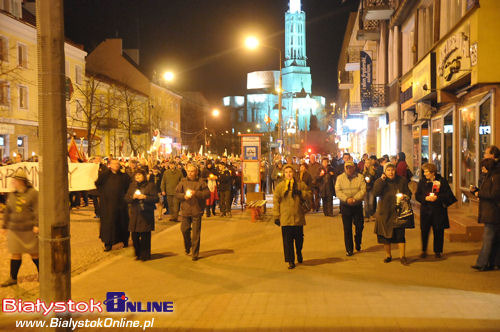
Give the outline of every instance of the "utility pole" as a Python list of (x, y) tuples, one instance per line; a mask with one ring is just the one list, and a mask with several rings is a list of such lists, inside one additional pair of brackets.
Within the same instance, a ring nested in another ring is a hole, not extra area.
[[(68, 301), (71, 296), (71, 282), (70, 275), (71, 267), (68, 186), (67, 141), (67, 130), (65, 100), (65, 69), (64, 42), (63, 0), (36, 0), (38, 75), (38, 100), (40, 152), (39, 174), (40, 180), (39, 190), (40, 266), (40, 296), (45, 303), (56, 301)], [(65, 328), (49, 328), (50, 331), (63, 331), (70, 330)]]

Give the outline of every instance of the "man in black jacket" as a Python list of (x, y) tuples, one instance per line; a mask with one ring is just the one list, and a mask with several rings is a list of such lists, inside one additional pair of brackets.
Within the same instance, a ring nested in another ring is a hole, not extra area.
[(192, 260), (194, 261), (198, 260), (200, 244), (201, 226), (201, 218), (203, 214), (206, 199), (210, 196), (210, 192), (205, 181), (204, 181), (198, 177), (198, 169), (194, 164), (190, 164), (186, 167), (187, 177), (181, 180), (176, 189), (176, 195), (180, 202), (180, 207), (181, 231), (183, 235), (185, 249), (185, 253), (189, 254), (192, 249)]

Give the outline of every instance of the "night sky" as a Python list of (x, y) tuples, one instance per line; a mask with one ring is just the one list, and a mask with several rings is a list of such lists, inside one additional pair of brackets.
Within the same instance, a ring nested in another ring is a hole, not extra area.
[[(221, 103), (220, 98), (227, 95), (244, 95), (246, 87), (246, 73), (259, 70), (278, 70), (278, 52), (266, 48), (252, 52), (242, 47), (245, 37), (250, 34), (257, 35), (268, 45), (284, 49), (284, 15), (288, 7), (288, 0), (64, 0), (66, 37), (77, 43), (83, 44), (88, 52), (106, 38), (118, 37), (124, 39), (124, 48), (140, 48), (140, 66), (143, 72), (150, 77), (154, 70), (160, 73), (170, 69), (176, 73), (176, 78), (171, 87), (175, 90), (201, 91), (214, 104)], [(336, 67), (349, 12), (356, 9), (358, 0), (302, 0), (302, 10), (306, 12), (306, 31), (308, 64), (311, 68), (313, 81), (313, 94), (325, 96), (330, 101), (335, 95), (337, 87)]]

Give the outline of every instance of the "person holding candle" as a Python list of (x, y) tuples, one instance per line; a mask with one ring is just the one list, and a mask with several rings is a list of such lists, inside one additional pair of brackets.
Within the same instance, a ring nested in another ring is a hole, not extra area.
[(376, 156), (372, 156), (365, 160), (363, 175), (366, 183), (366, 193), (364, 203), (364, 213), (365, 221), (373, 221), (377, 205), (376, 198), (373, 191), (373, 187), (375, 182), (380, 176), (377, 167), (377, 160)]
[(129, 221), (129, 231), (131, 232), (136, 259), (145, 261), (151, 258), (151, 231), (154, 230), (155, 220), (154, 215), (155, 205), (159, 200), (158, 194), (155, 183), (147, 181), (145, 171), (141, 169), (135, 170), (134, 179), (130, 185), (124, 199), (128, 203)]
[(187, 177), (182, 179), (176, 188), (176, 197), (181, 202), (179, 215), (181, 220), (181, 231), (183, 235), (186, 256), (192, 251), (192, 261), (198, 260), (200, 244), (201, 226), (201, 220), (204, 210), (205, 204), (205, 200), (210, 197), (210, 191), (205, 181), (198, 176), (198, 169), (193, 163), (186, 166)]
[(432, 163), (425, 163), (422, 167), (424, 177), (420, 179), (415, 196), (417, 201), (421, 203), (420, 210), (420, 222), (422, 249), (421, 258), (427, 258), (427, 248), (430, 230), (432, 227), (434, 239), (433, 247), (436, 259), (442, 257), (444, 238), (444, 230), (449, 227), (449, 220), (447, 210), (448, 207), (457, 201), (447, 181), (439, 174), (437, 174), (437, 167)]
[(388, 162), (384, 167), (384, 172), (379, 179), (375, 181), (373, 190), (375, 195), (380, 198), (375, 215), (375, 226), (374, 231), (377, 235), (378, 243), (383, 243), (386, 255), (384, 262), (388, 263), (392, 261), (391, 246), (392, 243), (397, 243), (399, 247), (401, 264), (406, 265), (408, 264), (405, 254), (405, 229), (402, 227), (396, 227), (395, 223), (398, 216), (396, 211), (397, 201), (407, 197), (411, 197), (411, 193), (408, 187), (408, 181), (406, 178), (396, 175), (396, 166)]
[(310, 200), (311, 196), (311, 192), (304, 182), (294, 179), (295, 171), (291, 164), (284, 167), (285, 180), (279, 183), (274, 192), (274, 200), (273, 198), (275, 224), (281, 226), (285, 261), (289, 264), (288, 269), (295, 268), (294, 243), (296, 251), (298, 264), (303, 262), (302, 249), (304, 236), (302, 227), (306, 224), (305, 219), (305, 215), (301, 205), (301, 200)]

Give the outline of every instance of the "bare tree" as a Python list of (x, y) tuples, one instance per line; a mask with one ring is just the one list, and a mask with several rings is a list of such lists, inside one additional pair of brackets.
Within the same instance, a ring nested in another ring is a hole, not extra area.
[(146, 150), (144, 146), (137, 138), (137, 134), (146, 133), (149, 129), (149, 121), (148, 98), (124, 85), (116, 85), (115, 88), (117, 91), (117, 97), (121, 110), (118, 119), (120, 127), (126, 130), (127, 134), (127, 140), (135, 156), (142, 150)]
[[(72, 121), (86, 128), (88, 142), (87, 153), (90, 157), (92, 153), (92, 149), (99, 144), (99, 141), (95, 140), (97, 130), (103, 122), (109, 119), (116, 104), (116, 99), (113, 95), (113, 91), (105, 84), (93, 76), (87, 76), (84, 82), (84, 84), (80, 85), (75, 84), (78, 95), (72, 103), (76, 104), (77, 111), (73, 113), (70, 112)], [(80, 96), (83, 100), (78, 99)]]

